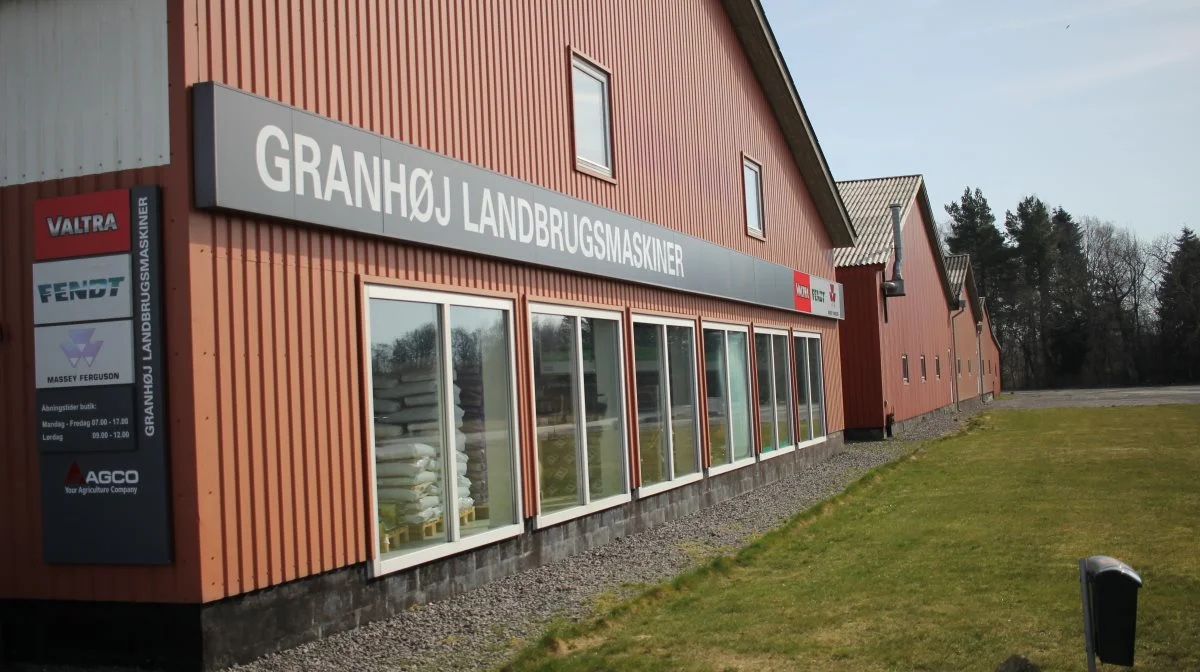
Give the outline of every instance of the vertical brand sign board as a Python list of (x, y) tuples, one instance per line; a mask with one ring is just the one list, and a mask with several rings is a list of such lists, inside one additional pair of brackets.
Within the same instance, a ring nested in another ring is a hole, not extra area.
[(837, 283), (813, 276), (800, 302), (793, 269), (435, 153), (212, 82), (192, 86), (196, 206), (252, 213), (630, 282), (841, 319), (841, 291)]
[(161, 216), (158, 187), (144, 187), (37, 201), (34, 210), (34, 262), (32, 271), (37, 444), (40, 455), (44, 556), (47, 563), (100, 564), (162, 564), (171, 562), (172, 539), (170, 525), (165, 415), (160, 259)]

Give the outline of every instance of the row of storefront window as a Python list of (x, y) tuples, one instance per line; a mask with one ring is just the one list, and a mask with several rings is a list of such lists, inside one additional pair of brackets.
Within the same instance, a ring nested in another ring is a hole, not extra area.
[[(625, 334), (621, 312), (532, 303), (529, 308), (529, 341), (536, 439), (536, 486), (540, 505), (535, 525), (542, 527), (631, 501), (627, 391), (636, 398), (641, 497), (703, 479), (701, 421), (708, 422), (710, 476), (821, 440), (825, 436), (823, 376), (819, 335), (705, 322), (698, 342), (693, 320), (634, 315), (632, 327), (634, 390), (626, 390)], [(510, 300), (369, 284), (365, 319), (370, 360), (371, 464), (377, 552), (374, 573), (386, 573), (520, 534), (523, 530), (515, 358), (514, 303)], [(758, 378), (758, 404), (752, 403), (751, 375)], [(707, 392), (707, 417), (702, 419), (699, 393)], [(697, 369), (702, 360), (706, 380), (701, 391)], [(751, 362), (750, 338), (754, 339), (755, 362)]]

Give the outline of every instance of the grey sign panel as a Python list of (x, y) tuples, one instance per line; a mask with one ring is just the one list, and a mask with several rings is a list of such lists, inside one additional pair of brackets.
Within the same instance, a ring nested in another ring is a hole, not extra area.
[[(44, 557), (47, 563), (98, 564), (162, 564), (171, 562), (173, 541), (171, 524), (163, 347), (161, 267), (161, 208), (158, 187), (139, 187), (129, 190), (133, 255), (126, 255), (123, 268), (129, 279), (124, 311), (131, 318), (36, 327), (34, 337), (38, 411)], [(62, 262), (81, 265), (90, 260), (86, 258)]]
[(170, 561), (171, 539), (169, 533), (169, 511), (163, 505), (168, 493), (167, 473), (153, 464), (142, 451), (81, 454), (45, 453), (41, 455), (41, 473), (44, 558), (47, 563), (144, 564)]
[(38, 390), (36, 395), (38, 444), (40, 452), (116, 452), (136, 449), (136, 429), (133, 411), (133, 390), (128, 384), (108, 387), (56, 388)]
[(128, 254), (35, 263), (33, 267), (33, 293), (34, 321), (36, 325), (70, 322), (120, 319), (130, 317), (131, 291)]
[(132, 342), (132, 326), (129, 320), (90, 322), (40, 327), (35, 328), (34, 339), (36, 384), (39, 389), (59, 387), (74, 387), (133, 383)]
[(795, 311), (792, 291), (778, 291), (791, 269), (509, 177), (212, 82), (193, 86), (195, 195), (198, 207), (234, 210), (395, 238), (405, 241)]

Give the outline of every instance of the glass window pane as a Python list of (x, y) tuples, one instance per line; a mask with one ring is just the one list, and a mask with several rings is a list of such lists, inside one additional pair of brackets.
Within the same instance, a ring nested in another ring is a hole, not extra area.
[(432, 304), (371, 298), (370, 305), (371, 379), (374, 419), (376, 484), (380, 555), (384, 558), (447, 542), (444, 492), (446, 487), (443, 447), (444, 426), (441, 340), (437, 305)]
[(751, 403), (748, 340), (746, 333), (730, 331), (728, 335), (730, 394), (732, 408), (731, 431), (733, 457), (735, 461), (752, 456), (752, 433), (753, 409)]
[(587, 435), (587, 462), (590, 499), (595, 500), (627, 492), (624, 463), (625, 449), (623, 422), (625, 411), (623, 404), (621, 371), (620, 326), (617, 320), (581, 318), (583, 365), (585, 388), (584, 392)]
[(758, 233), (762, 232), (761, 194), (760, 177), (759, 169), (748, 163), (744, 163), (744, 191), (746, 211), (746, 219), (748, 228)]
[(711, 463), (714, 467), (731, 462), (730, 439), (728, 423), (726, 379), (725, 334), (724, 330), (711, 330), (705, 329), (704, 337), (708, 419), (710, 436)]
[(573, 67), (573, 91), (575, 142), (577, 156), (600, 167), (611, 169), (608, 133), (609, 135), (607, 82), (600, 79), (579, 67)]
[(773, 335), (775, 385), (776, 389), (776, 415), (780, 446), (785, 447), (794, 444), (792, 422), (791, 401), (790, 366), (787, 335)]
[(808, 351), (807, 344), (809, 339), (802, 337), (794, 337), (797, 389), (797, 401), (796, 405), (799, 419), (797, 429), (797, 435), (800, 441), (806, 441), (813, 438), (812, 431), (809, 395), (810, 379), (808, 373)]
[(638, 409), (638, 428), (640, 455), (641, 481), (644, 486), (669, 480), (667, 423), (664, 414), (666, 407), (666, 377), (663, 371), (665, 363), (662, 339), (663, 327), (659, 325), (635, 323), (633, 327), (636, 371), (636, 397)]
[(576, 413), (575, 400), (577, 392), (575, 317), (534, 313), (531, 317), (534, 367), (534, 392), (536, 408), (538, 457), (539, 463), (541, 511), (547, 513), (583, 504), (580, 497)]
[(809, 351), (810, 392), (812, 403), (812, 415), (813, 437), (825, 436), (824, 417), (823, 374), (821, 356), (821, 343), (819, 339), (808, 339)]
[(770, 452), (776, 449), (776, 434), (775, 407), (772, 391), (773, 375), (772, 368), (773, 364), (771, 335), (755, 334), (756, 358), (756, 368), (758, 391), (758, 415), (760, 450), (764, 453)]
[(695, 355), (694, 330), (688, 327), (668, 326), (667, 331), (670, 373), (671, 439), (675, 478), (700, 471), (699, 452), (698, 410), (696, 404)]
[(466, 537), (492, 529), (518, 523), (516, 485), (513, 469), (514, 459), (515, 429), (512, 425), (513, 400), (511, 374), (513, 363), (509, 347), (508, 313), (504, 310), (471, 307), (451, 306), (449, 321), (451, 331), (455, 401), (462, 425), (456, 436), (456, 455), (460, 536)]

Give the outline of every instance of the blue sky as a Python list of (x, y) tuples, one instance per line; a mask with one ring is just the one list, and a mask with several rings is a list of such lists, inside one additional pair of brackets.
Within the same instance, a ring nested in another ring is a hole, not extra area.
[(938, 222), (947, 220), (943, 206), (959, 196), (965, 186), (981, 187), (999, 220), (1024, 196), (1033, 194), (1078, 216), (1090, 215), (1130, 228), (1146, 239), (1200, 223), (1200, 0), (1009, 0), (1002, 2), (939, 0), (761, 0), (834, 175), (839, 180), (914, 173), (924, 173)]

